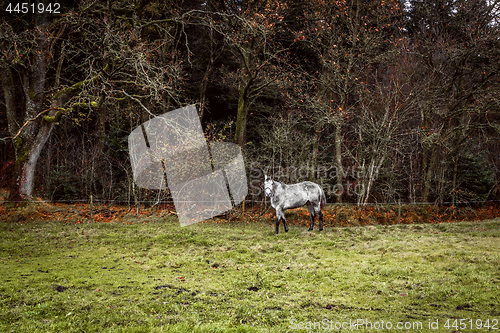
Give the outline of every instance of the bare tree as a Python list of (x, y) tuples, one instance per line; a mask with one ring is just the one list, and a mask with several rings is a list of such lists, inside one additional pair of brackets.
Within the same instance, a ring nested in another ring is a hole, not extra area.
[(288, 49), (279, 43), (276, 36), (278, 26), (283, 18), (283, 11), (287, 6), (277, 1), (254, 1), (247, 3), (240, 3), (236, 1), (222, 1), (214, 4), (214, 12), (210, 13), (209, 19), (216, 19), (210, 23), (211, 28), (216, 30), (224, 38), (225, 42), (232, 53), (237, 67), (235, 71), (228, 71), (223, 79), (232, 87), (236, 87), (238, 96), (235, 138), (236, 143), (243, 147), (246, 141), (246, 133), (250, 104), (267, 87), (284, 75), (280, 68), (280, 55)]
[[(16, 174), (12, 195), (31, 200), (33, 194), (35, 170), (41, 153), (54, 127), (64, 116), (80, 114), (83, 109), (87, 114), (103, 110), (102, 105), (109, 99), (116, 101), (126, 99), (132, 101), (146, 114), (153, 115), (150, 106), (160, 102), (166, 93), (177, 104), (181, 60), (175, 57), (171, 63), (160, 64), (158, 55), (171, 40), (152, 39), (158, 30), (163, 32), (166, 25), (182, 22), (182, 16), (154, 20), (142, 21), (140, 16), (144, 14), (143, 4), (131, 7), (125, 2), (112, 4), (105, 5), (96, 3), (71, 10), (63, 17), (50, 17), (46, 14), (37, 16), (34, 26), (27, 25), (17, 26), (15, 21), (4, 21), (1, 27), (3, 52), (0, 56), (1, 73), (0, 77), (9, 125), (10, 138), (3, 138), (11, 141), (16, 153)], [(131, 15), (120, 15), (120, 8), (132, 8)]]
[(363, 79), (365, 88), (359, 90), (360, 96), (359, 111), (356, 116), (357, 120), (355, 129), (358, 139), (358, 145), (353, 158), (360, 167), (359, 187), (357, 203), (364, 206), (368, 204), (374, 185), (382, 170), (389, 158), (403, 155), (411, 142), (401, 139), (409, 134), (411, 130), (408, 126), (414, 113), (415, 104), (420, 97), (410, 90), (410, 85), (413, 79), (411, 73), (407, 72), (400, 62), (404, 56), (405, 50), (400, 50), (403, 54), (392, 53), (386, 57), (384, 64), (371, 71), (367, 72)]
[[(345, 146), (344, 139), (348, 119), (357, 114), (360, 107), (359, 102), (362, 97), (359, 91), (363, 89), (362, 81), (365, 72), (385, 54), (389, 36), (399, 22), (400, 10), (397, 2), (390, 1), (384, 6), (380, 7), (374, 2), (340, 2), (336, 1), (325, 6), (323, 2), (314, 2), (315, 6), (309, 11), (310, 19), (314, 23), (309, 29), (308, 33), (314, 37), (308, 42), (317, 54), (319, 65), (312, 90), (309, 94), (309, 100), (320, 130), (322, 125), (331, 125), (334, 129), (334, 160), (337, 173), (336, 179), (338, 188), (343, 188), (343, 180), (344, 174), (343, 159)], [(336, 196), (337, 202), (342, 202), (342, 194)]]
[[(419, 105), (420, 118), (423, 170), (421, 200), (427, 203), (431, 198), (432, 188), (438, 200), (440, 196), (438, 192), (454, 191), (457, 185), (445, 186), (448, 165), (454, 165), (455, 171), (458, 161), (458, 154), (472, 136), (476, 138), (483, 133), (481, 129), (492, 128), (485, 120), (485, 116), (494, 104), (498, 80), (500, 61), (498, 50), (499, 42), (498, 18), (499, 2), (482, 0), (449, 2), (439, 0), (431, 1), (410, 1), (408, 30), (415, 62), (420, 66), (419, 84), (426, 92)], [(458, 175), (454, 171), (453, 180)]]

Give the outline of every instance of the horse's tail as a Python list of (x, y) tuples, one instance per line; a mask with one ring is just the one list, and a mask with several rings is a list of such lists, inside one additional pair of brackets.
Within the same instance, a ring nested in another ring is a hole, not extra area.
[(321, 190), (320, 206), (321, 209), (325, 206), (326, 202), (326, 197), (324, 192), (322, 188)]

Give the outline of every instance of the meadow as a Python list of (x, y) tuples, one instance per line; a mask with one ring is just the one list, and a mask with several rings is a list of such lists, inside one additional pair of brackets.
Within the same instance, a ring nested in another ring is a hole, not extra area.
[(327, 225), (322, 233), (292, 222), (305, 217), (295, 211), (289, 212), (290, 232), (275, 235), (271, 215), (257, 216), (251, 219), (211, 220), (181, 228), (175, 215), (167, 212), (129, 212), (106, 222), (92, 222), (87, 214), (68, 208), (3, 208), (0, 223), (0, 332), (7, 332), (347, 332), (393, 330), (403, 332), (480, 332), (500, 330), (500, 218), (471, 222), (346, 226)]

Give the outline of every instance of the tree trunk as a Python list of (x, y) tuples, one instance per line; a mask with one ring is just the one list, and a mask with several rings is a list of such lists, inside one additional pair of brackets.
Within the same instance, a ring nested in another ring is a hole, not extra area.
[(206, 106), (206, 99), (207, 101), (206, 94), (209, 80), (214, 66), (215, 58), (213, 30), (211, 27), (210, 32), (210, 58), (206, 67), (202, 81), (200, 85), (200, 99), (199, 97), (200, 102), (199, 115), (200, 120), (203, 120), (204, 113)]
[(309, 173), (309, 181), (314, 181), (314, 177), (319, 177), (318, 162), (318, 157), (319, 147), (321, 136), (321, 128), (316, 128), (315, 131), (313, 146), (312, 157), (312, 164), (311, 169)]
[[(337, 187), (338, 189), (342, 189), (343, 177), (344, 173), (343, 172), (342, 160), (341, 141), (342, 137), (341, 128), (341, 121), (339, 120), (335, 126), (335, 159), (337, 171)], [(336, 197), (336, 202), (338, 203), (342, 203), (342, 192), (338, 195)]]
[[(31, 73), (26, 73), (23, 75), (22, 86), (25, 101), (23, 113), (23, 127), (15, 132), (11, 132), (16, 153), (16, 164), (13, 188), (11, 192), (11, 199), (19, 200), (17, 199), (31, 200), (32, 198), (35, 172), (35, 168), (42, 149), (47, 140), (52, 127), (47, 128), (41, 124), (40, 116), (44, 97), (44, 93), (47, 69), (50, 60), (49, 49), (49, 45), (46, 32), (42, 27), (40, 30), (37, 50), (33, 52), (33, 69)], [(16, 112), (15, 108), (7, 108), (8, 117), (16, 118)], [(11, 85), (11, 95), (15, 95), (15, 87)], [(6, 89), (4, 81), (4, 91), (9, 88), (8, 80)]]
[[(383, 163), (385, 159), (387, 152), (382, 152), (378, 155), (375, 155), (372, 160), (370, 164), (368, 179), (366, 189), (364, 192), (365, 197), (364, 198), (363, 207), (364, 207), (368, 204), (370, 191), (375, 181), (378, 177), (378, 174)], [(379, 158), (377, 166), (376, 163), (376, 159)]]
[(372, 159), (369, 166), (367, 178), (365, 182), (366, 186), (365, 190), (363, 194), (364, 195), (363, 202), (363, 207), (367, 206), (370, 191), (371, 189), (372, 184), (374, 180), (374, 179), (375, 159)]
[(244, 86), (245, 87), (240, 89), (239, 93), (236, 124), (235, 136), (236, 142), (243, 149), (246, 141), (246, 131), (247, 121), (248, 103), (249, 105), (248, 96), (248, 91), (251, 81)]
[(55, 123), (49, 123), (43, 122), (42, 127), (39, 132), (27, 153), (26, 160), (22, 162), (21, 173), (19, 181), (19, 193), (23, 199), (31, 200), (33, 195), (36, 166), (41, 153), (49, 137)]
[[(16, 107), (16, 95), (14, 82), (10, 68), (8, 66), (0, 67), (0, 84), (2, 85), (6, 108), (6, 112), (8, 125), (8, 132), (12, 135), (18, 132), (19, 126), (16, 121), (15, 113)], [(14, 149), (16, 159), (17, 157), (17, 151), (18, 150)]]
[(452, 204), (455, 205), (457, 200), (457, 181), (458, 169), (458, 165), (459, 157), (457, 156), (455, 156), (454, 161), (454, 165), (452, 183)]
[(430, 150), (431, 150), (431, 155), (430, 160), (428, 163), (424, 159), (424, 177), (421, 196), (421, 200), (423, 203), (427, 203), (429, 201), (430, 189), (432, 181), (432, 176), (433, 176), (436, 163), (435, 163), (437, 156), (437, 152), (438, 150), (436, 146), (432, 146)]

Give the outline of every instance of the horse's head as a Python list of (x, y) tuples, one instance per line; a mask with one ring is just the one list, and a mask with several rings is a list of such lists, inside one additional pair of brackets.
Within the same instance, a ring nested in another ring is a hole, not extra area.
[(266, 196), (271, 197), (273, 190), (274, 181), (266, 175), (265, 174), (264, 187)]

